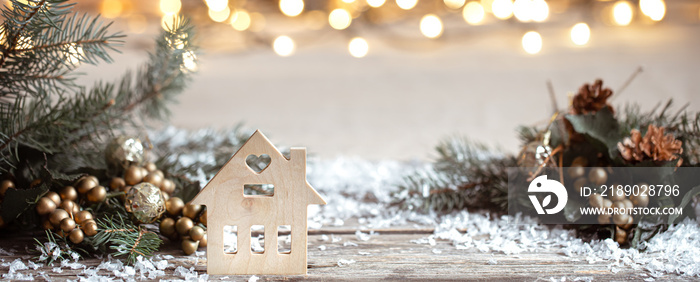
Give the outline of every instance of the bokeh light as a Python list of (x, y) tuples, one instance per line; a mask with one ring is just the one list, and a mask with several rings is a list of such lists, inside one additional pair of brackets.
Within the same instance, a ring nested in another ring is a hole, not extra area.
[(493, 13), (496, 18), (503, 20), (510, 18), (513, 14), (513, 1), (511, 0), (494, 0), (491, 7)]
[(492, 13), (492, 7), (494, 0), (480, 0), (480, 3), (486, 13)]
[(121, 15), (122, 11), (124, 10), (124, 6), (120, 0), (104, 0), (101, 4), (100, 11), (101, 15), (106, 18), (115, 18)]
[(549, 7), (545, 0), (533, 0), (530, 5), (531, 12), (531, 17), (533, 21), (538, 22), (542, 22), (546, 20), (548, 18), (549, 14)]
[(626, 26), (630, 24), (632, 20), (633, 16), (633, 11), (632, 6), (629, 2), (625, 1), (619, 1), (614, 4), (613, 9), (613, 18), (616, 24), (620, 26)]
[(367, 55), (369, 48), (368, 42), (364, 39), (360, 37), (354, 37), (349, 43), (348, 48), (349, 52), (353, 57), (360, 58), (364, 57)]
[(198, 68), (196, 61), (196, 55), (193, 51), (189, 51), (184, 53), (183, 54), (183, 60), (181, 68), (186, 71), (193, 72), (197, 70)]
[(161, 25), (164, 30), (166, 30), (170, 29), (174, 26), (174, 22), (177, 17), (175, 15), (169, 14), (165, 14), (161, 19)]
[(380, 7), (385, 4), (386, 0), (366, 0), (367, 4), (371, 7), (376, 8)]
[(443, 26), (442, 22), (439, 17), (433, 14), (428, 14), (423, 17), (420, 22), (420, 30), (423, 35), (429, 38), (436, 38), (441, 35), (443, 30)]
[(542, 48), (542, 38), (540, 34), (538, 32), (534, 31), (528, 31), (522, 38), (522, 44), (523, 48), (527, 53), (532, 54), (536, 54), (540, 52)]
[(587, 44), (589, 41), (591, 33), (590, 30), (589, 26), (585, 23), (581, 22), (574, 25), (571, 29), (571, 39), (574, 44), (581, 46)]
[(479, 2), (475, 1), (471, 1), (465, 5), (462, 14), (465, 21), (470, 24), (474, 25), (479, 24), (483, 20), (485, 15), (485, 11), (483, 7)]
[(396, 0), (396, 4), (402, 9), (405, 10), (409, 10), (413, 8), (417, 5), (418, 1), (419, 0)]
[(335, 29), (340, 30), (347, 29), (345, 28), (349, 27), (352, 21), (352, 18), (350, 14), (347, 10), (341, 9), (335, 9), (330, 13), (328, 18), (330, 26)]
[(523, 22), (527, 22), (532, 20), (531, 1), (532, 0), (516, 0), (513, 4), (513, 13), (514, 15), (519, 21)]
[(230, 23), (233, 28), (238, 31), (244, 31), (248, 29), (250, 27), (251, 23), (251, 18), (249, 13), (245, 10), (240, 9), (242, 10), (236, 10), (232, 16), (231, 15)]
[(647, 16), (654, 21), (660, 21), (664, 18), (666, 11), (666, 6), (664, 0), (640, 0), (639, 4), (641, 10), (643, 14)]
[(206, 4), (210, 11), (211, 10), (216, 12), (221, 11), (222, 11), (228, 7), (228, 0), (206, 0)]
[(210, 10), (209, 9), (208, 14), (210, 18), (211, 19), (216, 22), (222, 22), (226, 21), (229, 17), (230, 13), (231, 12), (229, 7), (227, 5), (223, 10), (219, 11)]
[(293, 40), (289, 37), (287, 36), (279, 36), (274, 40), (273, 45), (273, 49), (279, 56), (283, 56), (284, 57), (289, 56), (293, 54), (295, 49), (295, 44)]
[(465, 5), (466, 0), (444, 0), (444, 2), (445, 6), (451, 9), (459, 9)]
[(160, 0), (160, 9), (162, 14), (167, 15), (173, 15), (179, 13), (179, 12), (181, 8), (181, 1), (179, 0)]
[(83, 49), (82, 47), (75, 44), (76, 43), (72, 43), (67, 45), (67, 62), (70, 64), (74, 66), (78, 66), (84, 55)]
[(294, 17), (302, 13), (302, 12), (304, 8), (304, 4), (303, 0), (280, 0), (279, 3), (279, 7), (281, 12), (285, 15), (290, 17)]

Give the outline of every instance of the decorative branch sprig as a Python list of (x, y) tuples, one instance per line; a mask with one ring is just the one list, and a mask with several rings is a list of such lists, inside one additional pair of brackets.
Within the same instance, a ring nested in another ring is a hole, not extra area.
[(104, 250), (111, 253), (115, 256), (126, 256), (129, 263), (134, 263), (138, 256), (148, 257), (152, 256), (155, 251), (157, 251), (162, 242), (156, 233), (147, 230), (142, 226), (137, 226), (125, 220), (125, 216), (117, 213), (113, 216), (96, 220), (98, 227), (98, 233), (91, 239), (91, 244), (98, 248), (103, 248), (108, 245), (111, 251)]
[(436, 149), (440, 156), (429, 168), (418, 171), (411, 175), (406, 176), (405, 182), (394, 195), (395, 203), (408, 208), (443, 211), (447, 212), (457, 209), (471, 208), (476, 209), (487, 209), (498, 212), (505, 212), (507, 208), (507, 183), (508, 179), (507, 168), (517, 166), (515, 158), (501, 154), (491, 150), (485, 146), (462, 138), (451, 138), (439, 145)]

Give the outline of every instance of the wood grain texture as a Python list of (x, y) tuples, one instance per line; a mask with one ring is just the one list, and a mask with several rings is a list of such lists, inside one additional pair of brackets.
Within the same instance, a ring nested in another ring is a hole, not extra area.
[[(207, 270), (209, 274), (307, 274), (307, 205), (312, 204), (325, 204), (325, 202), (309, 184), (306, 179), (306, 148), (290, 148), (290, 159), (286, 159), (260, 131), (256, 131), (191, 202), (196, 205), (206, 205), (208, 220), (207, 232), (208, 236), (207, 254), (208, 266)], [(263, 253), (252, 253), (251, 248), (251, 229), (252, 225), (263, 225), (265, 242), (278, 242), (277, 228), (285, 224), (291, 226), (291, 252), (284, 254), (277, 251), (276, 244), (267, 244)], [(236, 226), (238, 231), (237, 252), (232, 254), (224, 253), (223, 231), (225, 226)], [(244, 187), (248, 184), (274, 184), (274, 195), (268, 196), (244, 195)], [(269, 155), (271, 161), (262, 171), (256, 172), (246, 163), (247, 156)]]
[[(458, 250), (450, 242), (438, 240), (435, 246), (414, 244), (410, 241), (422, 238), (427, 234), (405, 234), (410, 230), (400, 229), (390, 233), (374, 235), (367, 241), (359, 241), (354, 234), (333, 235), (343, 240), (332, 242), (330, 238), (324, 242), (321, 235), (310, 235), (308, 240), (309, 266), (307, 275), (270, 275), (260, 276), (262, 281), (286, 281), (290, 280), (331, 281), (386, 280), (392, 281), (407, 280), (421, 281), (436, 280), (471, 281), (475, 280), (488, 281), (549, 281), (553, 278), (560, 282), (563, 276), (568, 282), (578, 278), (589, 278), (595, 281), (640, 281), (649, 277), (646, 271), (621, 266), (615, 274), (607, 267), (611, 262), (596, 262), (590, 263), (583, 258), (565, 256), (561, 247), (529, 251), (516, 255), (507, 255), (500, 253), (480, 252), (476, 249)], [(167, 243), (158, 254), (176, 256), (168, 262), (175, 264), (165, 270), (166, 274), (158, 279), (184, 279), (173, 271), (179, 265), (187, 268), (194, 267), (199, 274), (207, 273), (207, 260), (202, 256), (184, 256), (176, 243)], [(0, 248), (7, 250), (15, 249), (14, 255), (1, 257), (6, 263), (18, 258), (26, 260), (34, 256), (26, 253), (24, 247), (32, 245), (32, 239), (28, 236), (23, 238), (0, 239)], [(20, 272), (36, 274), (44, 271), (52, 280), (59, 281), (85, 276), (82, 269), (63, 268), (63, 273), (52, 273), (52, 267), (43, 266), (36, 270), (29, 269)], [(209, 279), (214, 281), (223, 280), (247, 281), (250, 275), (210, 275)], [(666, 280), (692, 281), (694, 279), (670, 274), (656, 280)], [(82, 261), (86, 266), (94, 268), (101, 263), (101, 259), (87, 259)], [(356, 261), (352, 264), (337, 266), (340, 259)], [(114, 275), (109, 271), (101, 270), (96, 273), (102, 275)], [(7, 273), (8, 267), (0, 267), (0, 273)], [(324, 246), (324, 251), (318, 248)]]

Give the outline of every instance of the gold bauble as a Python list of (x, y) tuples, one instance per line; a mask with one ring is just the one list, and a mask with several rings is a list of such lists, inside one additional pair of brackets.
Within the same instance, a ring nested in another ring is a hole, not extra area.
[(165, 206), (167, 211), (169, 215), (173, 216), (177, 216), (180, 215), (185, 205), (183, 201), (178, 197), (172, 197), (167, 201)]
[(69, 232), (76, 228), (76, 224), (74, 220), (71, 218), (64, 218), (60, 223), (60, 229), (67, 233), (68, 232)]
[(171, 194), (174, 192), (176, 184), (171, 180), (169, 179), (164, 179), (160, 188), (163, 191), (169, 194)]
[[(144, 177), (148, 175), (149, 173), (149, 172), (146, 168), (142, 167), (138, 167), (141, 172), (141, 175)], [(143, 182), (143, 180), (140, 181)]]
[(148, 172), (152, 172), (156, 170), (157, 170), (157, 166), (152, 162), (149, 162), (144, 165), (144, 167)]
[(145, 176), (142, 172), (140, 168), (136, 166), (132, 166), (128, 167), (124, 174), (124, 179), (127, 185), (135, 185), (141, 182), (144, 176)]
[(182, 235), (186, 235), (188, 234), (190, 230), (194, 225), (193, 221), (189, 218), (185, 217), (180, 217), (182, 218), (178, 219), (175, 226), (178, 233), (178, 234)]
[(63, 201), (67, 200), (72, 201), (76, 201), (78, 197), (78, 194), (76, 189), (72, 186), (65, 186), (59, 193), (60, 196)]
[(15, 188), (15, 184), (10, 180), (2, 180), (4, 181), (0, 182), (0, 197), (4, 197), (8, 189), (13, 188)]
[(165, 177), (164, 173), (160, 170), (156, 169), (158, 170), (154, 170), (153, 173), (160, 176), (160, 177), (164, 179)]
[(620, 201), (624, 199), (625, 199), (624, 190), (620, 184), (616, 183), (615, 183), (611, 185), (609, 193), (609, 199), (614, 202), (616, 201)]
[(126, 187), (126, 183), (124, 179), (119, 177), (114, 177), (110, 182), (109, 186), (111, 191), (120, 191), (125, 185)]
[(175, 220), (171, 218), (167, 217), (163, 219), (162, 219), (159, 225), (160, 231), (161, 234), (167, 237), (169, 237), (175, 234), (176, 230), (175, 229)]
[(188, 217), (194, 220), (197, 216), (202, 210), (204, 208), (200, 205), (198, 205), (186, 204), (182, 210), (182, 215), (186, 217)]
[(61, 202), (61, 198), (58, 193), (51, 191), (44, 196), (50, 199), (57, 205), (59, 205)]
[(190, 229), (189, 233), (188, 233), (192, 240), (197, 241), (201, 240), (205, 233), (204, 229), (202, 227), (198, 226), (195, 226)]
[(160, 188), (161, 187), (163, 182), (163, 177), (160, 175), (152, 172), (147, 175), (146, 175), (142, 181), (144, 182), (148, 182)]
[(586, 167), (588, 164), (588, 159), (582, 156), (577, 156), (579, 157), (574, 158), (572, 162), (571, 166), (577, 166)]
[(607, 208), (605, 209), (612, 207), (613, 202), (612, 201), (608, 199), (604, 199), (602, 204), (601, 208)]
[(84, 238), (84, 234), (83, 231), (77, 228), (70, 231), (69, 236), (70, 241), (75, 244), (78, 244), (82, 242)]
[(57, 207), (53, 200), (52, 200), (47, 197), (43, 197), (39, 199), (39, 200), (36, 204), (36, 210), (39, 215), (47, 215), (53, 212), (56, 208)]
[(199, 221), (201, 223), (205, 226), (207, 226), (207, 210), (204, 210), (200, 216)]
[(199, 246), (202, 247), (206, 247), (208, 243), (208, 240), (207, 233), (205, 232), (202, 237), (199, 241)]
[(573, 165), (567, 169), (567, 175), (572, 179), (576, 179), (585, 176), (585, 172), (586, 172), (585, 168), (579, 165), (575, 165), (571, 164)]
[(91, 212), (86, 210), (85, 210), (78, 212), (75, 216), (75, 220), (77, 224), (81, 224), (89, 220), (95, 219), (94, 218)]
[(85, 235), (89, 236), (93, 236), (97, 234), (98, 228), (96, 222), (92, 219), (85, 221), (81, 226), (81, 228), (85, 234)]
[(628, 213), (631, 213), (631, 209), (635, 208), (634, 207), (634, 205), (631, 200), (627, 199), (623, 199), (621, 202)]
[(599, 224), (610, 224), (611, 215), (607, 214), (599, 214), (597, 220)]
[(74, 216), (76, 214), (80, 211), (79, 208), (79, 206), (74, 202), (69, 200), (65, 200), (60, 204), (60, 208), (64, 209), (65, 210), (70, 214)]
[(194, 253), (197, 249), (199, 244), (199, 242), (194, 241), (187, 239), (183, 239), (182, 242), (181, 246), (183, 251), (186, 255), (190, 255)]
[(619, 227), (623, 229), (627, 230), (631, 229), (634, 225), (634, 218), (631, 216), (630, 216), (627, 223), (626, 224), (616, 225)]
[(130, 188), (126, 197), (125, 206), (126, 210), (132, 213), (136, 219), (143, 223), (151, 223), (158, 219), (165, 211), (165, 202), (159, 189), (150, 183), (143, 182)]
[(608, 178), (607, 172), (603, 168), (597, 167), (595, 167), (590, 169), (588, 176), (589, 181), (594, 184), (597, 185), (604, 185)]
[(44, 230), (50, 230), (54, 228), (54, 227), (50, 221), (49, 219), (44, 219), (42, 222), (42, 226)]
[[(630, 195), (629, 199), (631, 200), (634, 206), (641, 207), (647, 207), (649, 203), (649, 197), (647, 193), (641, 193), (638, 195)], [(641, 187), (643, 185), (649, 186), (646, 184), (637, 184)]]
[(577, 193), (579, 193), (581, 192), (581, 188), (586, 186), (588, 183), (587, 179), (583, 177), (579, 177), (581, 178), (577, 178), (573, 183), (575, 189)]
[(164, 192), (161, 189), (161, 193), (163, 197), (166, 202), (170, 199), (170, 195), (168, 193)]
[(593, 194), (589, 196), (589, 202), (590, 206), (598, 208), (603, 206), (603, 197), (599, 194)]
[(60, 226), (60, 222), (64, 219), (69, 217), (69, 213), (66, 210), (58, 208), (60, 209), (57, 209), (49, 215), (49, 220), (53, 227), (57, 228)]
[(615, 223), (617, 225), (623, 225), (629, 222), (630, 216), (627, 214), (614, 214), (612, 217), (613, 223)]
[(617, 242), (621, 245), (627, 244), (628, 232), (618, 227), (616, 227), (615, 233), (614, 238), (615, 236), (615, 241)]
[(144, 161), (146, 152), (142, 142), (137, 138), (125, 136), (120, 136), (111, 140), (105, 150), (105, 159), (110, 167), (125, 169), (131, 165), (141, 165)]
[(87, 193), (87, 200), (90, 202), (94, 203), (98, 203), (104, 201), (106, 197), (106, 188), (102, 186), (97, 186), (93, 188)]
[(99, 184), (94, 177), (87, 176), (80, 179), (75, 186), (79, 194), (84, 194), (88, 192), (91, 189)]

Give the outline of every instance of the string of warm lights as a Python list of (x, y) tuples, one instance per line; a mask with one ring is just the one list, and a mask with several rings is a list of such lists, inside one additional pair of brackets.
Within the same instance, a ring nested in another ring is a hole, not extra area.
[[(665, 0), (639, 0), (634, 2), (626, 0), (432, 0), (338, 0), (313, 1), (307, 0), (238, 1), (220, 0), (201, 0), (159, 0), (162, 25), (168, 25), (175, 14), (204, 14), (205, 7), (208, 20), (214, 23), (228, 24), (236, 32), (247, 34), (261, 42), (267, 42), (274, 52), (282, 57), (294, 55), (300, 36), (295, 35), (299, 30), (307, 32), (323, 30), (329, 26), (331, 30), (346, 31), (351, 34), (347, 47), (351, 56), (361, 58), (369, 54), (372, 41), (359, 35), (360, 31), (374, 30), (378, 27), (412, 26), (417, 24), (419, 34), (428, 40), (437, 40), (445, 37), (448, 20), (459, 17), (465, 26), (487, 25), (503, 21), (519, 24), (525, 28), (521, 42), (523, 51), (529, 54), (539, 54), (546, 42), (537, 29), (538, 25), (548, 22), (554, 14), (563, 14), (569, 9), (590, 9), (601, 16), (590, 16), (570, 26), (570, 41), (575, 46), (585, 46), (589, 44), (592, 32), (590, 27), (591, 21), (600, 21), (607, 25), (627, 27), (635, 21), (649, 23), (662, 21), (666, 15), (667, 8)], [(129, 0), (103, 0), (102, 9), (105, 16), (119, 15), (119, 4)]]

